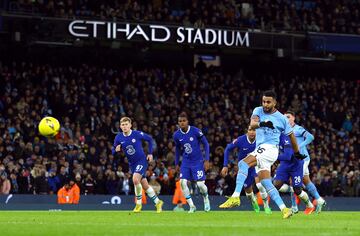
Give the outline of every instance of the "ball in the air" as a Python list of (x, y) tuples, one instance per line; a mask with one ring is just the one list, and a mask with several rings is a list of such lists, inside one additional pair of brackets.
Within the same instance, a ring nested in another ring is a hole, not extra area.
[(47, 116), (49, 117), (44, 117), (40, 122), (38, 126), (39, 132), (42, 135), (48, 137), (52, 137), (56, 135), (59, 132), (60, 128), (60, 124), (58, 120), (56, 118)]

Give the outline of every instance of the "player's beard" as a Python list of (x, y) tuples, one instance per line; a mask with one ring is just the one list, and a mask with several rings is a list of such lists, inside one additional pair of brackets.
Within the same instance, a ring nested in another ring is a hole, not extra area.
[(273, 113), (275, 109), (275, 107), (268, 108), (264, 107), (263, 108), (264, 112), (267, 113)]

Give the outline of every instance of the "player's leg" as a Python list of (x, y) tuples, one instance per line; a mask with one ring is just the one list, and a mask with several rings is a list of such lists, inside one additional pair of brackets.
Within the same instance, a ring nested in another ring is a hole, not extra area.
[(157, 213), (163, 212), (162, 211), (163, 201), (159, 199), (154, 190), (148, 183), (147, 179), (143, 177), (141, 183), (142, 187), (151, 200), (155, 205)]
[(188, 180), (191, 180), (191, 172), (190, 168), (181, 166), (180, 171), (180, 183), (182, 191), (190, 208), (189, 213), (194, 213), (196, 210), (196, 208), (191, 197), (190, 191), (188, 187)]
[(264, 208), (264, 210), (266, 214), (272, 214), (272, 211), (270, 207), (269, 208), (268, 195), (265, 188), (264, 187), (260, 182), (260, 181), (257, 175), (256, 175), (255, 179), (256, 185), (259, 191), (261, 198), (263, 202)]
[(203, 196), (204, 204), (204, 210), (205, 212), (209, 212), (211, 208), (210, 205), (210, 203), (208, 195), (208, 189), (206, 185), (205, 184), (205, 179), (206, 179), (204, 167), (201, 163), (201, 165), (195, 166), (191, 168), (192, 179), (196, 179), (196, 183), (202, 196)]
[(245, 193), (247, 197), (250, 201), (252, 205), (253, 209), (256, 213), (258, 213), (260, 212), (260, 208), (258, 204), (256, 196), (254, 194), (252, 186), (254, 183), (256, 174), (255, 172), (255, 168), (249, 168), (248, 172), (248, 176), (245, 181), (244, 186)]
[(293, 190), (298, 197), (305, 203), (306, 207), (305, 211), (303, 212), (306, 214), (311, 214), (315, 209), (309, 198), (307, 193), (302, 189), (303, 183), (303, 164), (302, 162), (298, 162), (298, 164), (292, 166), (292, 170), (290, 173), (291, 177), (291, 181), (290, 179), (293, 189)]
[(306, 214), (311, 214), (315, 209), (309, 198), (307, 193), (304, 191), (303, 191), (301, 186), (294, 186), (293, 188), (296, 195), (305, 203), (306, 207), (306, 208), (304, 212)]
[(202, 181), (197, 181), (197, 185), (199, 189), (201, 194), (202, 194), (204, 202), (204, 210), (205, 212), (209, 212), (211, 208), (210, 205), (209, 197), (208, 196), (208, 190), (206, 184), (205, 186), (205, 182), (204, 180)]
[(141, 183), (142, 175), (138, 173), (134, 173), (132, 178), (134, 185), (134, 189), (136, 200), (136, 205), (133, 211), (133, 212), (137, 213), (141, 212), (142, 206), (142, 187)]
[(308, 167), (310, 162), (310, 160), (304, 160), (303, 171), (303, 181), (306, 188), (312, 197), (313, 196), (316, 200), (316, 212), (319, 213), (320, 213), (322, 209), (326, 204), (325, 200), (320, 196), (315, 185), (314, 185), (310, 179), (309, 175), (309, 171)]
[(246, 180), (244, 186), (245, 193), (247, 197), (251, 203), (254, 211), (257, 213), (261, 212), (260, 211), (260, 208), (257, 202), (257, 199), (254, 194), (253, 189), (251, 185), (247, 185)]
[(223, 208), (230, 208), (235, 207), (240, 205), (240, 194), (243, 187), (245, 181), (248, 175), (248, 169), (251, 167), (255, 166), (257, 162), (256, 157), (253, 153), (252, 153), (238, 163), (239, 168), (236, 180), (236, 187), (234, 192), (230, 198), (225, 202), (218, 207)]
[(280, 187), (279, 192), (286, 193), (290, 193), (291, 200), (292, 206), (291, 210), (292, 208), (293, 213), (298, 213), (298, 208), (296, 196), (294, 192), (294, 191), (293, 187), (286, 183), (282, 183), (284, 184)]
[(274, 184), (278, 190), (279, 192), (286, 193), (290, 193), (292, 208), (291, 208), (293, 213), (298, 213), (298, 208), (296, 203), (296, 199), (294, 193), (293, 188), (289, 186), (286, 182), (291, 181), (290, 176), (292, 165), (287, 163), (283, 163), (277, 167), (275, 176), (274, 177)]
[(277, 160), (278, 154), (278, 150), (277, 146), (264, 144), (259, 146), (257, 150), (258, 154), (256, 157), (257, 161), (257, 165), (255, 168), (261, 183), (264, 186), (270, 197), (278, 206), (282, 212), (284, 218), (289, 218), (292, 214), (291, 209), (287, 208), (282, 199), (278, 191), (273, 184), (271, 178), (271, 167), (273, 163)]

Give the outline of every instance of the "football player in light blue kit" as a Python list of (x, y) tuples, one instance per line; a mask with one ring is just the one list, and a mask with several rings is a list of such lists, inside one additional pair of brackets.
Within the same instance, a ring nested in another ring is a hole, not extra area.
[(278, 206), (282, 212), (283, 218), (289, 218), (292, 214), (291, 209), (287, 208), (280, 196), (278, 191), (274, 186), (271, 180), (271, 166), (277, 159), (279, 152), (279, 142), (280, 134), (283, 133), (290, 136), (290, 138), (294, 152), (294, 157), (301, 159), (296, 139), (286, 117), (275, 108), (276, 104), (276, 92), (268, 90), (264, 92), (262, 98), (262, 106), (255, 108), (251, 117), (250, 127), (256, 130), (256, 146), (255, 151), (251, 153), (245, 158), (239, 162), (239, 169), (236, 181), (236, 188), (232, 196), (224, 203), (219, 206), (221, 208), (229, 208), (241, 205), (240, 204), (240, 194), (248, 174), (249, 167), (255, 166), (258, 175), (262, 185), (264, 186), (271, 198)]
[[(173, 138), (176, 148), (175, 157), (176, 155), (175, 161), (176, 169), (179, 170), (180, 154), (182, 157), (182, 161), (180, 169), (180, 184), (184, 195), (190, 207), (189, 213), (195, 213), (196, 208), (192, 200), (187, 181), (196, 181), (204, 200), (204, 211), (206, 212), (210, 211), (210, 202), (208, 196), (208, 190), (205, 181), (206, 176), (205, 173), (209, 166), (209, 145), (207, 140), (201, 130), (193, 126), (190, 126), (187, 115), (184, 111), (178, 117), (178, 124), (180, 128), (174, 133)], [(204, 157), (200, 147), (202, 143), (205, 153), (205, 157)]]
[[(120, 126), (122, 133), (117, 134), (114, 141), (112, 152), (114, 154), (123, 150), (125, 154), (128, 159), (130, 168), (133, 174), (133, 180), (136, 198), (136, 205), (133, 211), (137, 213), (141, 212), (142, 206), (142, 187), (147, 194), (154, 203), (156, 208), (157, 213), (161, 213), (163, 202), (156, 195), (153, 189), (149, 184), (145, 176), (146, 171), (148, 166), (147, 161), (152, 161), (153, 159), (152, 151), (153, 141), (151, 137), (147, 134), (143, 132), (134, 130), (131, 129), (132, 125), (132, 120), (128, 117), (123, 117), (120, 121)], [(148, 146), (149, 148), (147, 157), (145, 154), (142, 145), (142, 141), (148, 142)]]
[[(295, 121), (295, 113), (291, 111), (287, 111), (285, 115), (288, 119), (290, 124), (293, 128), (293, 131), (299, 145), (300, 153), (306, 156), (305, 160), (304, 158), (303, 175), (304, 175), (303, 180), (305, 186), (308, 191), (316, 200), (316, 213), (320, 213), (322, 209), (326, 204), (325, 200), (320, 196), (317, 190), (315, 185), (312, 182), (309, 176), (309, 168), (308, 168), (310, 161), (310, 156), (307, 149), (307, 145), (311, 143), (314, 139), (314, 136), (309, 132), (301, 126), (296, 124)], [(297, 212), (298, 211), (297, 206), (293, 206), (293, 211)], [(289, 186), (285, 186), (281, 188), (286, 188)]]
[[(238, 162), (245, 158), (247, 155), (255, 150), (256, 142), (255, 143), (256, 133), (255, 129), (248, 128), (247, 133), (244, 135), (240, 136), (226, 146), (224, 153), (224, 160), (223, 167), (220, 174), (224, 177), (228, 174), (228, 162), (230, 153), (235, 149), (237, 149), (237, 154)], [(256, 174), (255, 167), (250, 167), (248, 171), (248, 176), (244, 183), (244, 187), (247, 198), (249, 199), (255, 212), (260, 212), (260, 208), (257, 202), (257, 199), (254, 194), (252, 186), (255, 181), (256, 185), (259, 190), (261, 197), (263, 200), (265, 213), (270, 214), (272, 213), (271, 209), (268, 204), (268, 195), (265, 189), (259, 181)]]

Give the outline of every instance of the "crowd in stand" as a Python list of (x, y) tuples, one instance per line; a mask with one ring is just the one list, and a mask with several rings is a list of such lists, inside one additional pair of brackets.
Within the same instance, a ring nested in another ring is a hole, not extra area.
[(155, 0), (151, 1), (135, 0), (119, 0), (109, 1), (87, 0), (61, 0), (57, 1), (51, 0), (3, 0), (0, 6), (10, 11), (34, 14), (40, 14), (44, 16), (68, 18), (100, 18), (104, 20), (127, 20), (145, 22), (163, 22), (188, 26), (202, 27), (209, 26), (222, 26), (261, 29), (265, 31), (306, 31), (340, 33), (360, 34), (360, 2), (345, 0), (305, 0), (250, 0), (246, 1), (234, 0), (205, 0), (201, 1), (193, 0)]
[[(323, 196), (359, 196), (360, 192), (359, 156), (360, 146), (359, 81), (344, 81), (340, 78), (295, 76), (285, 79), (264, 74), (260, 84), (259, 77), (248, 75), (242, 70), (234, 74), (227, 74), (218, 69), (203, 69), (185, 70), (181, 68), (168, 69), (158, 68), (105, 68), (87, 65), (62, 67), (43, 64), (13, 63), (8, 65), (0, 63), (0, 194), (14, 193), (29, 194), (55, 194), (67, 180), (72, 179), (79, 185), (82, 194), (128, 194), (133, 192), (127, 158), (123, 154), (112, 156), (111, 151), (113, 139), (119, 130), (119, 119), (126, 115), (134, 120), (133, 127), (148, 133), (155, 139), (154, 147), (156, 160), (150, 164), (146, 175), (150, 183), (160, 194), (172, 194), (178, 174), (175, 170), (174, 162), (175, 156), (172, 135), (177, 128), (177, 116), (181, 110), (189, 114), (191, 123), (201, 129), (208, 139), (211, 151), (210, 166), (206, 181), (210, 194), (227, 195), (233, 192), (237, 170), (236, 153), (231, 157), (229, 163), (229, 175), (223, 178), (219, 174), (223, 164), (223, 155), (226, 144), (242, 134), (248, 125), (252, 109), (260, 104), (260, 95), (264, 85), (277, 91), (278, 95), (278, 108), (283, 112), (290, 108), (297, 113), (297, 122), (305, 127), (315, 136), (315, 140), (309, 147), (312, 160), (310, 165), (311, 177)], [(54, 116), (60, 120), (62, 127), (56, 138), (46, 138), (39, 135), (37, 129), (38, 122), (46, 115)]]

